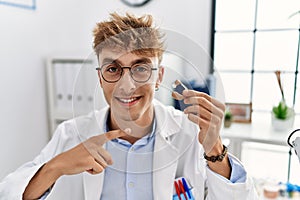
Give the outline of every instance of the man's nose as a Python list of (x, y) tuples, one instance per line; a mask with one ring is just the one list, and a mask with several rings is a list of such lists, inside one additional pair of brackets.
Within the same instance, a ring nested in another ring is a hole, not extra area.
[(130, 95), (136, 88), (135, 82), (132, 78), (130, 73), (131, 73), (129, 69), (125, 68), (127, 69), (123, 69), (123, 73), (122, 76), (119, 81), (119, 89), (123, 91), (126, 95)]

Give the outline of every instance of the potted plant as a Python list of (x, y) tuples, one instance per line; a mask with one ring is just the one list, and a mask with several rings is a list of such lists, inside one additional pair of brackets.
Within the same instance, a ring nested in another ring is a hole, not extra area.
[(285, 100), (284, 93), (281, 82), (281, 72), (279, 71), (275, 71), (275, 72), (277, 79), (278, 84), (281, 92), (281, 96), (282, 98), (278, 105), (273, 107), (272, 112), (272, 126), (275, 130), (282, 131), (289, 129), (293, 127), (294, 119), (294, 112), (293, 108), (287, 106)]
[(231, 125), (233, 116), (232, 115), (232, 114), (228, 108), (225, 112), (224, 119), (224, 127), (229, 128)]

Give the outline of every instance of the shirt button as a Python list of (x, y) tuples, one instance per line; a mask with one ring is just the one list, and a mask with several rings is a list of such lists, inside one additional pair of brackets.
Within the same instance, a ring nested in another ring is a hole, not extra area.
[(129, 182), (128, 185), (131, 189), (132, 188), (134, 187), (134, 183), (133, 182)]

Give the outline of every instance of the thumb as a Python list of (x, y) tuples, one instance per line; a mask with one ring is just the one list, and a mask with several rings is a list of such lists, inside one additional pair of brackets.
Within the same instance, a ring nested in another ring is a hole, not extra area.
[(175, 91), (172, 92), (172, 97), (177, 100), (179, 100), (179, 101), (184, 99), (183, 95), (182, 95)]

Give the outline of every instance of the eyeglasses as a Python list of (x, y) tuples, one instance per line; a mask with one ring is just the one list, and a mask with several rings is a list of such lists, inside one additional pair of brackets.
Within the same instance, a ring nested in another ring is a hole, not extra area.
[(113, 63), (105, 64), (101, 67), (96, 68), (96, 70), (100, 70), (103, 79), (107, 82), (112, 83), (116, 82), (120, 80), (123, 74), (124, 69), (129, 69), (131, 77), (134, 81), (141, 83), (143, 83), (147, 82), (150, 78), (152, 74), (152, 70), (156, 70), (159, 68), (153, 68), (152, 65), (144, 63), (139, 63), (135, 64), (130, 67), (124, 66), (122, 66), (114, 62)]

